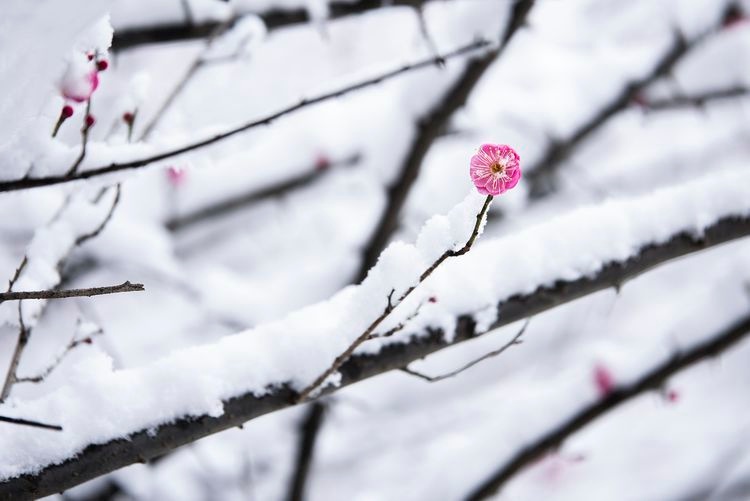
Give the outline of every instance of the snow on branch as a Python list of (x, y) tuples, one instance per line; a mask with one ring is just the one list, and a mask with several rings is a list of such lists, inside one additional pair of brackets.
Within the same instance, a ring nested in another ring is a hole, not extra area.
[(431, 146), (440, 135), (455, 112), (464, 106), (469, 96), (484, 74), (503, 52), (508, 43), (523, 25), (534, 4), (534, 0), (519, 0), (513, 7), (503, 31), (499, 45), (485, 55), (470, 62), (448, 91), (420, 121), (417, 133), (399, 171), (399, 176), (386, 190), (387, 202), (379, 220), (364, 248), (362, 262), (354, 281), (358, 282), (363, 279), (389, 241), (398, 224), (401, 211), (418, 176), (423, 162)]
[(489, 498), (496, 494), (506, 483), (527, 466), (563, 444), (565, 440), (597, 419), (614, 410), (622, 404), (647, 392), (660, 390), (670, 377), (702, 361), (720, 355), (747, 337), (750, 332), (750, 315), (746, 315), (725, 330), (685, 350), (676, 352), (672, 356), (643, 374), (632, 382), (612, 388), (606, 396), (580, 409), (561, 423), (521, 449), (493, 473), (465, 499), (472, 501), (477, 501)]
[(41, 177), (29, 177), (13, 180), (0, 181), (0, 192), (14, 191), (58, 184), (87, 179), (132, 169), (141, 168), (153, 163), (190, 152), (213, 144), (256, 127), (267, 125), (282, 117), (300, 110), (380, 83), (408, 72), (440, 64), (446, 60), (455, 58), (481, 50), (491, 45), (488, 41), (479, 39), (444, 54), (427, 58), (343, 87), (311, 98), (306, 98), (295, 104), (288, 106), (269, 115), (251, 121), (210, 137), (159, 153), (142, 158), (119, 163), (115, 162), (108, 165), (90, 168), (79, 169), (75, 172)]
[[(427, 223), (415, 245), (393, 243), (362, 285), (344, 289), (329, 300), (291, 314), (286, 317), (211, 344), (189, 348), (142, 367), (113, 371), (106, 354), (86, 375), (33, 400), (13, 400), (13, 412), (60, 423), (66, 432), (41, 439), (24, 428), (0, 429), (0, 447), (6, 459), (0, 467), (0, 497), (38, 497), (53, 493), (135, 462), (147, 460), (202, 437), (237, 425), (258, 416), (291, 406), (303, 388), (328, 366), (383, 309), (383, 299), (395, 288), (397, 297), (413, 283), (427, 256), (438, 257), (447, 242), (457, 242), (471, 231), (466, 219), (476, 214), (482, 197), (474, 195), (458, 206), (451, 216), (436, 216)], [(645, 195), (577, 209), (503, 238), (484, 241), (468, 254), (445, 263), (407, 299), (413, 306), (435, 296), (405, 328), (392, 337), (374, 339), (362, 345), (338, 370), (338, 380), (322, 389), (324, 393), (409, 364), (432, 353), (600, 290), (616, 286), (669, 260), (750, 235), (750, 173), (746, 168), (708, 176)], [(0, 405), (0, 413), (6, 414), (10, 404)], [(404, 318), (394, 315), (394, 326)]]
[[(118, 51), (146, 44), (178, 41), (209, 37), (226, 21), (209, 21), (200, 23), (173, 22), (155, 25), (127, 27), (116, 31), (113, 39), (112, 50)], [(403, 6), (418, 9), (435, 0), (371, 0), (339, 1), (333, 0), (327, 4), (328, 14), (325, 18), (332, 20), (354, 15), (362, 14), (378, 9)], [(257, 13), (269, 31), (314, 21), (307, 9), (283, 9), (273, 8), (263, 12)], [(229, 24), (234, 24), (244, 16), (238, 14), (228, 19)]]

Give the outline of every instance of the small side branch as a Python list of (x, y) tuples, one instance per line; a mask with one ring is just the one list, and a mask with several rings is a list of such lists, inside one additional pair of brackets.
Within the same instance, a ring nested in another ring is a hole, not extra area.
[(721, 101), (750, 95), (750, 88), (741, 86), (724, 89), (715, 90), (691, 95), (685, 95), (644, 102), (645, 109), (649, 111), (658, 111), (691, 107), (702, 107), (711, 102), (717, 101)]
[(119, 293), (144, 291), (145, 289), (143, 284), (126, 281), (119, 285), (85, 288), (62, 290), (19, 291), (15, 291), (0, 293), (0, 302), (14, 300), (39, 299), (60, 299), (78, 297), (88, 297)]
[[(394, 291), (392, 290), (387, 299), (387, 305), (382, 313), (351, 343), (349, 347), (334, 360), (330, 367), (322, 373), (308, 386), (301, 391), (296, 399), (297, 403), (303, 402), (312, 396), (324, 383), (332, 375), (349, 359), (357, 348), (372, 337), (376, 330), (402, 302), (448, 258), (465, 254), (470, 250), (478, 235), (483, 221), (494, 196), (488, 194), (480, 211), (477, 215), (475, 225), (469, 238), (464, 246), (457, 250), (447, 250), (428, 268), (421, 274), (416, 284), (410, 287), (393, 303), (392, 299)], [(400, 325), (395, 328), (394, 333), (404, 327)]]
[(662, 388), (668, 379), (679, 372), (709, 358), (718, 356), (741, 341), (750, 334), (750, 315), (747, 315), (722, 332), (696, 345), (685, 351), (676, 353), (671, 357), (644, 374), (632, 383), (616, 388), (604, 398), (584, 407), (560, 424), (521, 449), (466, 498), (470, 501), (486, 499), (495, 494), (516, 474), (548, 452), (557, 448), (569, 437), (602, 416), (613, 410), (623, 403), (646, 392)]
[(431, 383), (454, 377), (480, 363), (490, 358), (500, 355), (512, 346), (522, 344), (520, 339), (525, 332), (531, 319), (527, 319), (523, 326), (515, 336), (508, 342), (501, 347), (486, 354), (476, 359), (453, 371), (437, 376), (430, 376), (411, 369), (407, 366), (399, 369), (408, 374), (419, 378)]
[(36, 421), (28, 420), (24, 419), (14, 418), (4, 416), (0, 416), (0, 422), (33, 427), (51, 430), (58, 431), (62, 431), (63, 429), (61, 426), (57, 425), (48, 424)]

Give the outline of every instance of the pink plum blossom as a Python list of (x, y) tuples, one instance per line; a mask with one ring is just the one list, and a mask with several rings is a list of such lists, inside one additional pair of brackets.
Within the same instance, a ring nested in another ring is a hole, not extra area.
[(97, 68), (82, 56), (79, 58), (75, 58), (70, 61), (67, 69), (61, 80), (60, 85), (61, 94), (67, 99), (78, 103), (87, 101), (99, 85), (99, 78)]
[(470, 176), (480, 194), (496, 196), (516, 186), (521, 177), (520, 158), (516, 151), (508, 145), (483, 144), (471, 159), (470, 164)]
[(605, 397), (611, 393), (615, 386), (614, 379), (610, 371), (606, 366), (598, 364), (594, 369), (594, 382), (601, 397)]

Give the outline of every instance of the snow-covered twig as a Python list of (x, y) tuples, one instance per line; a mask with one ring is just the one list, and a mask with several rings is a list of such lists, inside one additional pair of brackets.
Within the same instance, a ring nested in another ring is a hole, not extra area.
[(423, 59), (415, 63), (408, 64), (376, 76), (339, 89), (321, 94), (312, 98), (303, 99), (296, 104), (288, 106), (278, 111), (266, 116), (246, 123), (210, 137), (170, 150), (140, 159), (121, 163), (114, 163), (77, 172), (73, 175), (56, 175), (44, 177), (27, 177), (20, 179), (0, 182), (0, 192), (14, 191), (58, 184), (87, 179), (132, 169), (141, 168), (153, 163), (196, 150), (200, 149), (256, 127), (269, 124), (275, 120), (297, 111), (383, 82), (409, 72), (433, 66), (441, 61), (454, 58), (480, 50), (489, 46), (490, 42), (483, 40), (476, 40), (439, 56)]
[(489, 498), (495, 494), (514, 476), (530, 464), (548, 452), (557, 448), (568, 438), (594, 421), (631, 399), (649, 391), (661, 389), (668, 379), (679, 372), (707, 359), (718, 356), (744, 339), (750, 334), (750, 314), (737, 321), (725, 330), (703, 341), (684, 351), (678, 352), (639, 377), (631, 383), (613, 388), (605, 397), (582, 408), (560, 424), (521, 449), (491, 475), (466, 498), (470, 501), (476, 501)]
[(720, 21), (718, 25), (687, 40), (680, 32), (675, 32), (671, 46), (660, 58), (649, 73), (624, 85), (620, 93), (615, 96), (588, 119), (578, 126), (576, 130), (564, 140), (552, 140), (538, 161), (528, 169), (526, 179), (530, 187), (530, 193), (532, 197), (542, 197), (554, 190), (554, 177), (558, 170), (577, 148), (581, 144), (590, 137), (614, 116), (629, 107), (647, 87), (663, 77), (668, 75), (684, 57), (722, 26)]
[(499, 348), (488, 353), (476, 359), (453, 371), (437, 376), (430, 376), (414, 370), (406, 366), (400, 369), (407, 374), (417, 377), (431, 383), (454, 377), (487, 359), (497, 356), (501, 354), (511, 347), (523, 343), (519, 340), (525, 332), (530, 321), (529, 318), (512, 339)]
[(74, 336), (65, 348), (48, 367), (35, 376), (21, 377), (17, 377), (15, 381), (17, 383), (41, 383), (57, 368), (64, 359), (67, 354), (79, 346), (85, 344), (91, 344), (93, 336), (100, 335), (104, 331), (100, 328), (82, 339), (75, 339), (75, 334)]
[(58, 299), (78, 297), (89, 297), (110, 294), (129, 292), (144, 291), (144, 285), (139, 283), (133, 283), (127, 281), (119, 285), (84, 288), (61, 290), (54, 289), (50, 290), (30, 291), (11, 291), (0, 293), (0, 302), (12, 300), (41, 299)]
[(359, 270), (353, 281), (358, 282), (363, 279), (389, 241), (398, 224), (399, 216), (411, 190), (418, 177), (422, 163), (429, 150), (455, 112), (463, 106), (476, 85), (491, 65), (497, 59), (513, 36), (524, 24), (527, 16), (534, 4), (534, 0), (520, 0), (514, 6), (498, 46), (483, 56), (468, 63), (464, 71), (447, 92), (419, 122), (418, 131), (408, 153), (405, 157), (398, 177), (386, 190), (387, 202), (379, 220), (363, 250), (363, 255)]
[(475, 224), (471, 234), (464, 246), (457, 250), (448, 249), (421, 274), (416, 284), (408, 288), (398, 299), (394, 304), (392, 300), (392, 292), (388, 298), (387, 305), (382, 314), (375, 319), (349, 346), (346, 350), (336, 357), (332, 364), (309, 385), (300, 392), (296, 399), (298, 403), (306, 400), (319, 390), (328, 378), (336, 372), (352, 355), (357, 348), (365, 342), (369, 340), (375, 331), (406, 298), (444, 262), (450, 258), (464, 255), (471, 249), (479, 233), (493, 197), (488, 194), (480, 211), (477, 215)]

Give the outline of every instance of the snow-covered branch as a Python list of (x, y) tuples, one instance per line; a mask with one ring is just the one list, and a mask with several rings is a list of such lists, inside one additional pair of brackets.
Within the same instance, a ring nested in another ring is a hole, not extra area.
[(210, 137), (159, 153), (134, 160), (119, 163), (115, 162), (104, 166), (80, 169), (75, 172), (41, 177), (26, 177), (16, 180), (0, 181), (0, 192), (6, 192), (59, 184), (92, 178), (142, 167), (208, 146), (256, 127), (267, 125), (280, 118), (305, 108), (375, 85), (408, 72), (440, 64), (446, 60), (472, 53), (489, 46), (490, 42), (483, 40), (476, 40), (446, 53), (421, 60), (332, 91), (308, 98), (263, 117), (253, 120)]
[(562, 445), (565, 440), (597, 419), (614, 410), (622, 404), (647, 392), (660, 390), (671, 376), (707, 359), (718, 356), (746, 338), (750, 332), (750, 314), (735, 322), (725, 330), (685, 350), (676, 352), (672, 356), (643, 374), (632, 382), (613, 388), (606, 396), (582, 408), (551, 430), (521, 449), (493, 473), (465, 499), (472, 501), (477, 501), (492, 497), (510, 480), (523, 469), (546, 454)]
[[(222, 26), (222, 21), (207, 21), (200, 23), (194, 23), (176, 22), (144, 26), (132, 26), (117, 31), (113, 39), (112, 49), (118, 51), (146, 44), (189, 40), (211, 36), (218, 27)], [(417, 9), (436, 0), (372, 0), (338, 1), (334, 0), (327, 4), (328, 12), (325, 20), (333, 20), (391, 7), (409, 7)], [(307, 9), (282, 9), (274, 8), (264, 12), (260, 12), (256, 14), (261, 18), (269, 31), (314, 21)], [(230, 24), (242, 18), (242, 13), (229, 19)]]
[[(12, 411), (45, 419), (53, 415), (65, 429), (65, 437), (36, 442), (22, 429), (0, 434), (0, 446), (10, 461), (0, 467), (0, 495), (22, 498), (50, 494), (140, 460), (145, 461), (199, 438), (237, 425), (258, 416), (291, 406), (302, 388), (326, 367), (383, 305), (379, 301), (391, 286), (403, 291), (412, 281), (411, 273), (393, 285), (413, 264), (411, 245), (393, 244), (363, 286), (347, 288), (327, 302), (306, 308), (283, 319), (209, 345), (184, 350), (141, 368), (93, 374), (86, 382), (71, 384), (33, 401), (16, 401)], [(410, 362), (508, 324), (603, 289), (621, 286), (624, 282), (670, 260), (750, 234), (750, 203), (748, 174), (741, 170), (698, 180), (636, 198), (610, 202), (602, 206), (582, 208), (504, 238), (485, 241), (472, 252), (441, 267), (424, 285), (423, 293), (438, 296), (438, 303), (426, 305), (421, 315), (397, 336), (369, 341), (339, 368), (339, 385), (351, 384), (384, 372), (407, 366)], [(416, 247), (435, 241), (447, 218), (439, 217), (428, 223)], [(129, 393), (114, 401), (105, 396), (127, 386)], [(591, 242), (595, 234), (597, 245), (581, 250), (580, 242)], [(326, 386), (322, 392), (333, 392), (336, 386)], [(507, 256), (517, 256), (509, 268)], [(658, 220), (649, 215), (662, 214)]]

